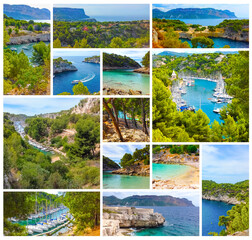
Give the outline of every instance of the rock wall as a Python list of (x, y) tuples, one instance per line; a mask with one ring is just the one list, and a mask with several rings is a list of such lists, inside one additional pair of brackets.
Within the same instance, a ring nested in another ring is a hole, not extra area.
[(238, 201), (235, 197), (230, 197), (226, 195), (220, 195), (216, 196), (205, 194), (203, 194), (202, 197), (202, 199), (214, 201), (219, 201), (224, 202), (230, 204), (234, 204), (234, 205), (242, 203), (240, 202), (242, 201)]
[(15, 37), (11, 37), (9, 43), (8, 41), (7, 45), (15, 45), (31, 43), (43, 41), (44, 42), (50, 42), (50, 33), (43, 33), (45, 34), (28, 35), (21, 36)]
[(115, 170), (111, 173), (116, 174), (118, 174), (134, 176), (149, 176), (150, 174), (150, 167), (149, 165), (145, 165), (141, 162), (139, 162), (131, 166), (126, 168), (122, 168), (117, 170)]
[(108, 206), (104, 207), (103, 219), (104, 223), (104, 228), (103, 232), (104, 236), (112, 236), (117, 234), (121, 227), (122, 228), (147, 228), (158, 227), (163, 225), (165, 221), (165, 218), (159, 213), (154, 213), (154, 209), (149, 209), (129, 207), (106, 207)]
[(199, 162), (199, 156), (195, 156), (195, 154), (190, 155), (188, 154), (171, 154), (168, 152), (166, 153), (162, 151), (163, 152), (161, 152), (157, 154), (153, 154), (153, 163), (157, 163), (172, 164), (176, 163), (181, 164), (188, 163)]
[(100, 110), (100, 100), (97, 98), (87, 98), (82, 101), (76, 106), (72, 109), (71, 113), (80, 114), (99, 114)]
[(64, 72), (72, 71), (76, 71), (78, 70), (75, 66), (68, 62), (63, 60), (62, 61), (58, 61), (54, 60), (53, 63), (53, 74)]

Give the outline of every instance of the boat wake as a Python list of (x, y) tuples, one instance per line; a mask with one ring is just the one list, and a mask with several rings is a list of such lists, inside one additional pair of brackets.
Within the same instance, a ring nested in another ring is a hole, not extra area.
[(76, 84), (80, 82), (84, 83), (85, 82), (91, 81), (96, 75), (92, 72), (93, 73), (88, 74), (87, 76), (80, 80), (74, 80), (73, 79), (72, 84)]

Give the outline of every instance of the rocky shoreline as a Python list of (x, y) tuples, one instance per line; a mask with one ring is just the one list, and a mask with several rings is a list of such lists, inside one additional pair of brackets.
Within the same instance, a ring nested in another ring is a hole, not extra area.
[(159, 213), (155, 213), (153, 209), (138, 208), (132, 207), (111, 207), (103, 206), (103, 236), (123, 236), (128, 235), (133, 231), (129, 228), (148, 228), (159, 227), (163, 225), (166, 219)]
[(145, 74), (150, 74), (150, 68), (142, 67), (143, 68), (138, 68), (132, 71), (135, 72)]
[(221, 195), (215, 196), (206, 194), (202, 194), (202, 199), (206, 200), (215, 201), (226, 202), (224, 203), (236, 205), (237, 204), (241, 204), (241, 201), (238, 200), (234, 197), (230, 197), (226, 195)]
[(16, 45), (32, 43), (44, 41), (42, 42), (50, 42), (50, 33), (43, 33), (41, 34), (35, 34), (19, 36), (15, 37), (11, 37), (7, 45)]
[(53, 74), (65, 72), (72, 71), (78, 71), (78, 69), (73, 65), (71, 64), (73, 63), (66, 61), (68, 60), (63, 60), (62, 58), (58, 58), (53, 60)]
[(133, 90), (131, 89), (127, 91), (126, 90), (118, 89), (111, 88), (107, 87), (104, 87), (103, 90), (104, 95), (142, 95), (142, 91), (138, 90)]
[(125, 168), (122, 168), (112, 171), (112, 174), (126, 175), (135, 176), (150, 176), (150, 165), (145, 165), (141, 162), (138, 162), (133, 165), (129, 167)]

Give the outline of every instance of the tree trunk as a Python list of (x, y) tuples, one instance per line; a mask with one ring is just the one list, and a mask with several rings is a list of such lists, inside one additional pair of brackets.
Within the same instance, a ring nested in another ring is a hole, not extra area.
[(141, 97), (142, 112), (142, 123), (143, 131), (148, 137), (149, 135), (147, 128), (145, 116), (145, 104), (143, 99)]
[(123, 99), (121, 99), (121, 103), (123, 108), (124, 119), (126, 128), (130, 128), (129, 127), (126, 117), (125, 105), (124, 104)]
[(124, 140), (121, 133), (118, 122), (116, 120), (113, 114), (106, 101), (104, 100), (106, 99), (103, 99), (103, 103), (106, 110), (111, 118), (116, 131), (120, 140), (123, 142)]
[(112, 99), (111, 98), (111, 103), (115, 117), (116, 120), (119, 125), (119, 123), (118, 114), (116, 108), (114, 104), (114, 100)]

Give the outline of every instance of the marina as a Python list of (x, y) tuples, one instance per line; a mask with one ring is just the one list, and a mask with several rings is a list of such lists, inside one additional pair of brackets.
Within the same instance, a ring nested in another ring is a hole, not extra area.
[(176, 104), (178, 111), (182, 111), (189, 110), (194, 112), (200, 109), (208, 115), (211, 124), (215, 120), (219, 122), (223, 122), (218, 115), (220, 114), (222, 107), (226, 106), (227, 104), (232, 102), (233, 97), (228, 95), (226, 91), (226, 85), (224, 79), (220, 73), (219, 78), (207, 78), (190, 76), (182, 74), (176, 75), (175, 71), (173, 71), (171, 78), (173, 81), (171, 89), (173, 100)]

